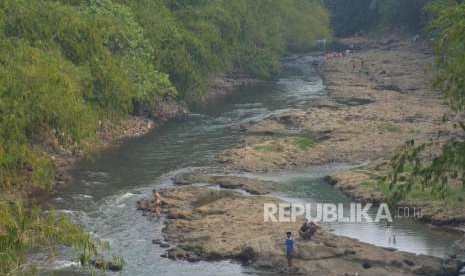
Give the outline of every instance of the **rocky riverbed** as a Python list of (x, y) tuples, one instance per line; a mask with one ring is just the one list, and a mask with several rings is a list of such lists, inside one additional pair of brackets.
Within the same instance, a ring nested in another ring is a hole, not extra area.
[[(377, 187), (376, 182), (386, 171), (386, 163), (406, 141), (413, 139), (418, 143), (432, 141), (440, 143), (453, 135), (460, 135), (454, 125), (457, 115), (445, 104), (440, 92), (432, 89), (434, 56), (427, 43), (394, 36), (381, 39), (361, 38), (345, 39), (341, 41), (357, 50), (347, 57), (325, 59), (319, 68), (324, 79), (330, 97), (314, 101), (303, 108), (290, 110), (272, 115), (263, 120), (240, 125), (244, 135), (243, 142), (239, 147), (223, 151), (218, 158), (223, 164), (234, 168), (251, 171), (277, 171), (285, 168), (334, 163), (369, 163), (366, 167), (352, 171), (337, 172), (328, 178), (329, 182), (350, 196), (362, 201), (379, 202), (386, 198), (382, 187)], [(465, 200), (459, 196), (454, 204), (445, 201), (429, 198), (425, 200), (409, 199), (402, 204), (424, 206), (423, 220), (440, 225), (448, 224), (456, 226), (464, 223)]]
[[(383, 192), (370, 185), (370, 181), (379, 177), (380, 170), (403, 142), (414, 137), (417, 141), (426, 141), (456, 133), (451, 123), (443, 123), (444, 118), (454, 117), (453, 113), (443, 102), (438, 92), (431, 89), (433, 57), (427, 46), (404, 39), (390, 38), (379, 40), (360, 38), (343, 41), (359, 50), (348, 57), (325, 60), (320, 69), (329, 92), (329, 98), (313, 101), (303, 108), (286, 110), (272, 115), (263, 120), (246, 123), (239, 127), (244, 134), (240, 147), (223, 151), (217, 158), (224, 167), (217, 171), (201, 169), (180, 173), (172, 179), (178, 187), (162, 190), (162, 207), (166, 217), (164, 232), (165, 241), (154, 241), (167, 249), (165, 257), (191, 261), (233, 259), (258, 269), (280, 274), (289, 272), (284, 254), (285, 232), (290, 231), (296, 234), (302, 221), (298, 219), (295, 223), (279, 223), (263, 222), (263, 207), (265, 203), (280, 203), (277, 198), (266, 196), (277, 183), (250, 178), (237, 172), (278, 171), (290, 167), (334, 163), (349, 163), (366, 162), (367, 166), (348, 171), (340, 171), (328, 177), (328, 182), (358, 200), (378, 203), (386, 199)], [(455, 254), (446, 260), (428, 256), (395, 251), (395, 249), (378, 247), (349, 238), (337, 236), (325, 230), (320, 230), (310, 242), (298, 238), (294, 265), (291, 271), (297, 275), (457, 275), (463, 264)], [(448, 209), (434, 201), (430, 212), (425, 213), (430, 222), (452, 223), (444, 219), (444, 214), (458, 222), (463, 215), (463, 205)], [(463, 241), (456, 244), (463, 247)]]
[[(301, 109), (289, 110), (260, 121), (242, 125), (245, 142), (241, 147), (223, 152), (219, 157), (221, 161), (232, 166), (253, 171), (274, 170), (289, 166), (299, 166), (311, 164), (322, 164), (332, 162), (349, 162), (377, 160), (381, 158), (389, 158), (397, 147), (407, 140), (413, 138), (420, 141), (428, 140), (440, 133), (444, 135), (453, 131), (452, 124), (442, 123), (443, 115), (453, 115), (452, 111), (443, 103), (439, 92), (431, 90), (433, 57), (426, 47), (403, 40), (395, 40), (385, 47), (386, 42), (381, 41), (367, 49), (365, 44), (374, 43), (368, 39), (360, 39), (355, 41), (347, 40), (346, 44), (356, 44), (356, 48), (365, 49), (346, 57), (323, 60), (320, 70), (325, 80), (326, 88), (329, 92), (329, 98), (315, 101)], [(307, 137), (314, 142), (305, 147), (298, 147), (298, 137)]]
[(205, 184), (216, 186), (225, 189), (230, 189), (241, 190), (254, 195), (261, 195), (268, 194), (278, 183), (271, 181), (266, 181), (254, 178), (251, 178), (238, 175), (237, 172), (231, 171), (217, 171), (210, 169), (197, 169), (192, 171), (178, 174), (172, 179), (175, 185)]
[(377, 247), (348, 238), (336, 236), (324, 230), (319, 230), (312, 240), (296, 239), (296, 251), (292, 269), (288, 269), (284, 251), (285, 232), (290, 231), (297, 235), (301, 219), (293, 223), (281, 223), (265, 222), (263, 216), (263, 206), (267, 203), (280, 203), (277, 199), (265, 196), (249, 196), (241, 194), (236, 191), (210, 189), (212, 188), (187, 185), (162, 191), (162, 209), (166, 216), (164, 232), (165, 241), (153, 241), (164, 247), (168, 247), (165, 256), (177, 260), (185, 260), (193, 262), (203, 260), (216, 261), (226, 259), (232, 259), (261, 270), (280, 274), (289, 272), (293, 275), (456, 275), (463, 263), (455, 259), (443, 260), (433, 257), (402, 252), (398, 252), (394, 249)]

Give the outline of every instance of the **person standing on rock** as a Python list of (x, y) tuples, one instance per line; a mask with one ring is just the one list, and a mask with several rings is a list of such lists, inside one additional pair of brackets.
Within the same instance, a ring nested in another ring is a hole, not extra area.
[(154, 204), (153, 211), (158, 218), (160, 217), (161, 213), (161, 197), (158, 191), (156, 190), (151, 191), (153, 192), (154, 200)]
[(288, 262), (288, 267), (291, 268), (292, 266), (292, 259), (294, 252), (294, 244), (295, 242), (291, 232), (286, 232), (287, 238), (285, 242), (286, 250), (286, 254)]

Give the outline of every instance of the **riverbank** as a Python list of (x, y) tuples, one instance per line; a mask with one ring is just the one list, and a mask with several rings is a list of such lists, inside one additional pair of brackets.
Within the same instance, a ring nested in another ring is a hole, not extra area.
[[(187, 115), (188, 111), (187, 107), (182, 103), (176, 102), (173, 98), (157, 102), (156, 113), (145, 116), (131, 116), (120, 120), (114, 123), (109, 123), (98, 130), (97, 140), (92, 147), (94, 149), (90, 154), (97, 154), (106, 149), (117, 146), (129, 139), (143, 136), (152, 131), (157, 127), (168, 120)], [(76, 162), (86, 157), (82, 151), (74, 152), (65, 149), (51, 152), (50, 153), (53, 163), (55, 175), (55, 182), (54, 187), (60, 189), (71, 180), (68, 171)], [(37, 197), (37, 191), (33, 191), (31, 197)]]
[[(363, 168), (351, 171), (338, 172), (328, 178), (330, 183), (348, 195), (360, 201), (379, 202), (386, 199), (386, 187), (378, 187), (377, 182), (386, 172), (386, 162), (395, 154), (397, 149), (406, 141), (413, 139), (418, 143), (433, 141), (441, 142), (445, 138), (458, 133), (453, 121), (455, 114), (443, 101), (440, 92), (432, 89), (434, 56), (427, 43), (396, 36), (392, 36), (379, 39), (362, 37), (343, 39), (342, 43), (353, 46), (355, 52), (345, 57), (325, 59), (320, 66), (320, 72), (324, 78), (329, 98), (315, 101), (300, 109), (290, 110), (271, 116), (264, 120), (240, 126), (244, 133), (244, 143), (238, 148), (227, 150), (219, 155), (219, 161), (228, 166), (242, 170), (255, 171), (278, 171), (286, 168), (335, 163), (369, 164)], [(465, 207), (461, 191), (453, 202), (437, 199), (422, 193), (418, 198), (410, 199), (402, 204), (423, 207), (423, 220), (438, 225), (448, 224), (453, 226), (465, 222), (463, 211)]]
[[(187, 116), (190, 112), (186, 104), (174, 100), (169, 98), (158, 102), (154, 114), (146, 114), (146, 116), (133, 116), (121, 120), (116, 123), (111, 124), (99, 130), (97, 145), (92, 147), (96, 149), (91, 154), (96, 154), (110, 148), (116, 147), (129, 139), (140, 137), (148, 134), (167, 121), (177, 118)], [(264, 83), (266, 81), (238, 73), (233, 73), (218, 77), (212, 78), (209, 82), (206, 95), (200, 100), (202, 104), (218, 100), (232, 93), (234, 89), (240, 86), (255, 83)], [(70, 182), (71, 178), (67, 171), (77, 162), (86, 156), (81, 152), (74, 152), (63, 150), (51, 152), (55, 174), (55, 187), (59, 189)], [(31, 197), (36, 198), (49, 197), (49, 194), (35, 190), (31, 192)]]

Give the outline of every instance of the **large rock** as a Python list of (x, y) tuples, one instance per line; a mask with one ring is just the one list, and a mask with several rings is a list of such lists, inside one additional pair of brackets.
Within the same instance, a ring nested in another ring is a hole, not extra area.
[(218, 185), (222, 188), (227, 189), (241, 189), (255, 195), (261, 195), (269, 193), (276, 184), (275, 182), (262, 180), (239, 175), (224, 175), (212, 174), (204, 172), (203, 171), (199, 172), (193, 171), (195, 172), (178, 173), (173, 179), (174, 184), (179, 185), (188, 185), (196, 183), (205, 183), (214, 185)]
[[(253, 265), (259, 269), (281, 273), (286, 272), (287, 262), (284, 253), (285, 232), (290, 231), (297, 233), (301, 220), (294, 223), (278, 223), (264, 222), (263, 215), (263, 207), (265, 203), (279, 203), (276, 199), (262, 196), (246, 197), (233, 192), (226, 194), (212, 194), (211, 189), (187, 186), (164, 191), (162, 197), (171, 203), (168, 212), (189, 210), (197, 218), (190, 220), (167, 220), (164, 232), (167, 239), (177, 244), (178, 249), (172, 249), (169, 255), (174, 258), (192, 260), (192, 256), (201, 260), (235, 259), (244, 263)], [(304, 275), (404, 275), (456, 275), (460, 265), (459, 261), (451, 260), (446, 262), (438, 258), (427, 256), (395, 251), (363, 243), (353, 239), (342, 237), (320, 230), (311, 241), (305, 241), (297, 238), (294, 265), (295, 270)]]

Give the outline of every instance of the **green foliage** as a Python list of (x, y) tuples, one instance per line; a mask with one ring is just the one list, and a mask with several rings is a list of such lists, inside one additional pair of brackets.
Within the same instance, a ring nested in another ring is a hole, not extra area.
[(57, 1), (7, 0), (0, 3), (0, 64), (0, 165), (0, 189), (13, 188), (21, 189), (31, 185), (50, 189), (53, 177), (52, 165), (45, 152), (44, 146), (57, 149), (63, 147), (72, 150), (86, 150), (95, 145), (97, 122), (116, 118), (135, 112), (134, 107), (142, 105), (147, 106), (154, 103), (159, 96), (176, 93), (166, 74), (157, 71), (151, 61), (153, 52), (143, 34), (143, 30), (136, 22), (129, 8), (102, 0), (92, 0), (81, 6), (63, 4)]
[(386, 179), (390, 186), (392, 201), (398, 201), (421, 191), (429, 192), (434, 197), (444, 199), (450, 195), (450, 191), (456, 188), (459, 183), (465, 188), (465, 143), (461, 141), (452, 140), (448, 141), (443, 145), (439, 154), (432, 154), (432, 148), (437, 145), (430, 143), (423, 144), (416, 146), (413, 140), (407, 142), (393, 158), (390, 163), (390, 168), (389, 173)]
[(299, 149), (303, 150), (307, 150), (315, 146), (317, 142), (313, 137), (309, 135), (304, 135), (306, 136), (299, 137), (294, 140), (294, 142)]
[(434, 13), (435, 18), (430, 27), (437, 35), (436, 39), (437, 65), (439, 69), (435, 85), (444, 92), (450, 106), (456, 110), (463, 111), (465, 107), (465, 38), (464, 34), (465, 28), (463, 18), (465, 18), (465, 3), (461, 4), (451, 4), (447, 5), (443, 4), (432, 5), (430, 9)]
[(33, 47), (23, 40), (7, 39), (0, 43), (0, 101), (0, 165), (0, 182), (2, 186), (8, 184), (8, 176), (11, 171), (26, 170), (31, 172), (33, 183), (43, 186), (49, 185), (52, 174), (50, 170), (51, 167), (44, 154), (36, 147), (30, 146), (30, 143), (40, 143), (47, 139), (44, 135), (52, 135), (61, 144), (72, 148), (78, 143), (84, 146), (87, 139), (92, 136), (95, 124), (94, 112), (82, 102), (81, 92), (83, 88), (78, 78), (79, 69), (64, 59), (56, 49), (45, 50)]
[(273, 141), (268, 144), (255, 146), (254, 149), (260, 151), (281, 152), (284, 151), (284, 147), (282, 143), (278, 141)]
[(279, 71), (279, 58), (287, 50), (309, 50), (316, 40), (330, 35), (326, 10), (317, 0), (249, 1), (244, 0), (232, 1), (227, 0), (209, 1), (151, 0), (132, 1), (126, 0), (43, 0), (5, 0), (0, 3), (0, 60), (1, 64), (0, 91), (0, 182), (1, 188), (16, 186), (21, 189), (31, 185), (50, 188), (53, 177), (52, 165), (46, 154), (49, 150), (64, 148), (74, 151), (85, 150), (96, 144), (96, 132), (102, 121), (113, 120), (132, 114), (141, 114), (140, 109), (152, 110), (160, 98), (180, 92), (180, 97), (189, 100), (197, 97), (203, 93), (210, 76), (234, 70), (240, 70), (264, 78), (269, 78)]
[(136, 16), (138, 22), (143, 28), (150, 43), (155, 50), (154, 63), (159, 70), (168, 73), (171, 80), (184, 98), (191, 99), (204, 93), (209, 76), (219, 74), (234, 70), (241, 70), (259, 77), (268, 78), (279, 71), (279, 57), (288, 49), (307, 50), (315, 44), (315, 40), (330, 35), (327, 12), (316, 0), (296, 0), (274, 1), (261, 0), (255, 1), (239, 0), (235, 1), (223, 0), (212, 1), (150, 0), (135, 1), (125, 0), (117, 0), (118, 2), (129, 6)]
[(97, 258), (97, 245), (85, 231), (79, 226), (70, 222), (67, 217), (51, 212), (44, 214), (39, 208), (26, 208), (22, 203), (18, 202), (12, 203), (0, 202), (0, 275), (16, 275), (32, 269), (24, 266), (26, 256), (31, 250), (39, 248), (48, 248), (50, 254), (53, 254), (58, 245), (67, 245), (76, 248), (81, 254), (79, 259), (83, 261), (83, 265), (87, 265), (89, 258)]

